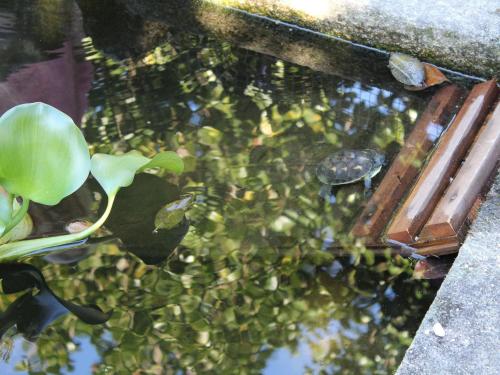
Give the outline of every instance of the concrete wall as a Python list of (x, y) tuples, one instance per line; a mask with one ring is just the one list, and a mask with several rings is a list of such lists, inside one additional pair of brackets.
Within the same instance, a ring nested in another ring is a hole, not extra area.
[(292, 23), (355, 42), (391, 51), (403, 51), (435, 64), (469, 74), (473, 74), (488, 78), (499, 74), (500, 64), (500, 6), (498, 1), (485, 0), (288, 0), (200, 0), (203, 2), (232, 7)]

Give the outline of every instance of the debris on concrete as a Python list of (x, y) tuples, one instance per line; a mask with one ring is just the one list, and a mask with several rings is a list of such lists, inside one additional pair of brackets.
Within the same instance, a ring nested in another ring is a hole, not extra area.
[(439, 322), (434, 324), (433, 329), (434, 334), (439, 337), (444, 337), (445, 335), (445, 331), (442, 325)]

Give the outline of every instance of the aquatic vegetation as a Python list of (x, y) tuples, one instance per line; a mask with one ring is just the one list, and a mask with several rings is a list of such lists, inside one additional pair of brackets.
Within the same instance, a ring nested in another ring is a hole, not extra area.
[(164, 229), (171, 229), (178, 225), (184, 218), (186, 210), (190, 207), (193, 202), (194, 196), (192, 195), (185, 195), (179, 199), (166, 205), (159, 210), (155, 218), (155, 224), (156, 230), (163, 228)]
[[(85, 182), (90, 172), (102, 187), (107, 195), (107, 206), (102, 216), (92, 225), (77, 233), (52, 237), (12, 242), (0, 246), (0, 258), (4, 259), (24, 256), (38, 250), (58, 246), (85, 239), (97, 230), (105, 222), (111, 211), (116, 195), (121, 188), (131, 185), (136, 174), (151, 168), (160, 168), (179, 175), (183, 170), (183, 161), (174, 151), (160, 152), (152, 158), (145, 157), (136, 150), (120, 155), (95, 154), (90, 158), (87, 144), (83, 135), (71, 118), (55, 108), (43, 103), (30, 103), (16, 106), (5, 113), (0, 119), (0, 184), (5, 190), (7, 194), (0, 194), (0, 233), (3, 238), (24, 219), (31, 201), (47, 205), (55, 205), (74, 192)], [(16, 198), (22, 198), (22, 205), (16, 209)]]

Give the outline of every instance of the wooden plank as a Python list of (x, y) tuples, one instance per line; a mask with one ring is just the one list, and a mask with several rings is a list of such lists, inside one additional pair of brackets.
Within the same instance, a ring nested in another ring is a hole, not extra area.
[(388, 238), (401, 242), (408, 243), (412, 242), (416, 234), (421, 230), (448, 184), (450, 179), (454, 174), (473, 140), (478, 128), (484, 119), (492, 103), (497, 99), (497, 88), (495, 79), (474, 86), (457, 116), (444, 134), (435, 152), (419, 178), (416, 185), (390, 225), (387, 234)]
[(418, 174), (419, 168), (437, 138), (445, 127), (446, 122), (461, 93), (461, 89), (454, 85), (449, 85), (442, 88), (433, 96), (426, 109), (419, 118), (414, 128), (375, 192), (364, 209), (351, 231), (352, 235), (358, 237), (367, 237), (368, 241), (376, 241), (382, 232), (400, 201)]
[(500, 101), (486, 123), (481, 129), (466, 159), (448, 189), (419, 235), (419, 239), (431, 239), (456, 235), (464, 223), (468, 214), (477, 198), (496, 166), (500, 157)]
[(417, 249), (416, 254), (427, 256), (439, 256), (458, 252), (460, 247), (464, 240), (470, 223), (474, 221), (482, 201), (482, 196), (477, 197), (466, 218), (465, 222), (459, 230), (456, 235), (446, 237), (442, 237), (438, 239), (424, 239), (420, 238), (417, 242), (410, 244), (410, 246)]
[(445, 241), (437, 243), (432, 243), (421, 247), (417, 247), (417, 254), (427, 256), (437, 256), (455, 253), (458, 251), (461, 245), (460, 241), (456, 237), (452, 237)]

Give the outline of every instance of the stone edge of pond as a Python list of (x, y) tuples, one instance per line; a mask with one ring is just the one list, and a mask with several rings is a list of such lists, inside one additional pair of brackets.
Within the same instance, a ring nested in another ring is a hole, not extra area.
[(437, 2), (430, 0), (394, 0), (390, 2), (382, 0), (375, 0), (365, 4), (350, 0), (341, 0), (330, 2), (326, 0), (300, 3), (287, 0), (196, 0), (200, 4), (207, 3), (234, 8), (254, 14), (269, 17), (320, 32), (324, 34), (388, 51), (399, 51), (408, 53), (435, 64), (465, 73), (478, 75), (487, 78), (499, 73), (497, 65), (500, 48), (498, 41), (500, 37), (500, 15), (493, 3), (486, 0), (475, 0), (468, 2), (459, 2), (452, 0)]
[[(500, 353), (498, 349), (498, 340), (500, 333), (500, 260), (500, 176), (499, 172), (485, 202), (482, 204), (477, 218), (450, 271), (439, 290), (398, 370), (396, 375), (475, 374), (500, 374)], [(438, 323), (443, 327), (445, 333), (439, 331)]]

